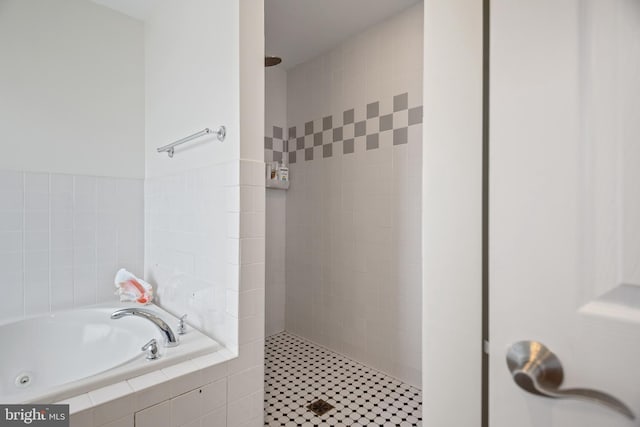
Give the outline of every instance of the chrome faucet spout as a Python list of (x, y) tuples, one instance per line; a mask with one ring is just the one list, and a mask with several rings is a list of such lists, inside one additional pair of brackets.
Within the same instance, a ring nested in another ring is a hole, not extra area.
[(136, 316), (144, 318), (152, 322), (160, 330), (164, 340), (164, 347), (176, 347), (179, 343), (178, 339), (168, 324), (151, 311), (146, 309), (138, 308), (124, 308), (114, 311), (111, 315), (111, 319), (119, 319), (125, 316)]

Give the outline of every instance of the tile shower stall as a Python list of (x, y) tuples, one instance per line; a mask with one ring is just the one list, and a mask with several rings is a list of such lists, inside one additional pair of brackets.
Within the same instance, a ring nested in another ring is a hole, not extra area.
[[(386, 378), (419, 389), (421, 385), (421, 332), (420, 207), (421, 203), (423, 6), (422, 2), (348, 39), (328, 52), (286, 70), (276, 67), (266, 69), (265, 162), (283, 162), (289, 165), (290, 186), (289, 190), (268, 189), (266, 199), (266, 334), (271, 342), (284, 331), (308, 344), (338, 354), (381, 373)], [(277, 391), (266, 382), (266, 414), (275, 420), (270, 398)], [(267, 372), (275, 372), (267, 357)]]

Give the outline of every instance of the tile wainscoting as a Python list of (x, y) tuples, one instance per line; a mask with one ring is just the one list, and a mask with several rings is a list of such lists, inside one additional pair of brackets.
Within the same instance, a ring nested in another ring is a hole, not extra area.
[(142, 179), (134, 179), (11, 171), (0, 171), (0, 277), (5, 285), (0, 303), (0, 320), (16, 319), (25, 316), (66, 309), (115, 299), (113, 279), (118, 269), (123, 267), (140, 276), (143, 272), (144, 240), (144, 184)]

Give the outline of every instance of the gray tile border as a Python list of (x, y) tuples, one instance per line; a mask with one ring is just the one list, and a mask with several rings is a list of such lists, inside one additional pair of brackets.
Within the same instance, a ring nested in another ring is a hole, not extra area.
[(379, 131), (385, 131), (393, 129), (393, 114), (388, 114), (386, 115), (380, 116), (379, 121)]
[(355, 112), (354, 109), (352, 109), (344, 111), (343, 116), (343, 125), (354, 123)]
[(380, 134), (377, 133), (373, 134), (367, 135), (366, 140), (366, 149), (369, 150), (375, 149), (379, 148), (379, 135)]
[(323, 158), (331, 157), (332, 155), (332, 145), (330, 142), (329, 144), (325, 144), (323, 147)]
[(407, 144), (408, 140), (408, 128), (406, 127), (402, 127), (404, 128), (394, 129), (393, 134), (393, 145), (396, 145)]
[(379, 116), (379, 102), (372, 102), (374, 103), (367, 104), (366, 110), (367, 112), (367, 116), (366, 114), (367, 119), (377, 117)]
[(393, 111), (395, 112), (404, 110), (408, 109), (408, 93), (402, 93), (404, 94), (400, 94), (393, 97)]
[(283, 139), (283, 130), (282, 128), (277, 126), (273, 126), (273, 138), (278, 139)]
[(332, 116), (328, 116), (323, 118), (323, 126), (322, 130), (324, 131), (332, 129), (333, 126), (332, 121)]
[[(265, 161), (279, 161), (286, 160), (290, 163), (302, 162), (303, 156), (306, 161), (321, 158), (333, 157), (334, 153), (338, 155), (355, 153), (356, 143), (359, 151), (365, 150), (374, 150), (380, 148), (381, 132), (393, 131), (392, 135), (384, 133), (383, 136), (391, 138), (393, 145), (403, 145), (409, 142), (409, 127), (423, 123), (423, 106), (408, 107), (408, 93), (404, 93), (393, 96), (393, 112), (385, 111), (380, 112), (381, 102), (377, 101), (366, 104), (365, 109), (366, 120), (355, 122), (355, 108), (343, 111), (343, 124), (335, 123), (332, 115), (306, 122), (302, 125), (286, 127), (272, 125), (267, 132), (273, 134), (264, 137), (264, 155)], [(394, 129), (394, 124), (407, 123), (404, 127)], [(283, 139), (285, 130), (288, 130), (289, 140)], [(394, 121), (394, 113), (401, 113), (403, 117), (397, 117)], [(378, 120), (373, 122), (367, 124), (367, 120)], [(304, 127), (304, 136), (301, 134)], [(350, 138), (345, 139), (346, 134)], [(368, 136), (367, 131), (371, 132)]]
[(343, 128), (341, 127), (337, 127), (333, 129), (333, 142), (340, 141), (343, 139)]
[(354, 139), (348, 139), (343, 142), (343, 154), (347, 154), (354, 153)]
[(417, 106), (419, 107), (410, 108), (408, 112), (408, 125), (413, 125), (422, 123), (423, 117), (423, 107), (421, 106)]

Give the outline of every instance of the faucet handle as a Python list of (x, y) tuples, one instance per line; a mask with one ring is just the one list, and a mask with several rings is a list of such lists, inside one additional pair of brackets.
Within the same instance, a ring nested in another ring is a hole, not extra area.
[(154, 360), (160, 357), (158, 350), (157, 341), (154, 337), (154, 339), (152, 339), (144, 345), (141, 349), (141, 351), (146, 351), (147, 353), (146, 359), (150, 360)]
[(183, 335), (186, 333), (186, 326), (185, 319), (187, 316), (187, 314), (183, 314), (185, 315), (181, 316), (179, 320), (180, 320), (178, 328), (178, 334)]

